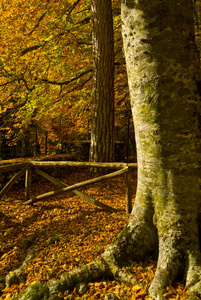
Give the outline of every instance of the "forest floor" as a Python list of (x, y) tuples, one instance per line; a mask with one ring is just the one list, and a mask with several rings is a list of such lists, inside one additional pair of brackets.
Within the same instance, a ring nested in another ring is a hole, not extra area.
[[(27, 277), (25, 282), (20, 284), (14, 284), (3, 289), (0, 299), (8, 300), (31, 284), (37, 282), (43, 283), (53, 277), (58, 278), (62, 273), (89, 262), (104, 251), (105, 246), (112, 242), (125, 225), (128, 219), (126, 215), (118, 213), (109, 213), (83, 200), (71, 193), (63, 194), (35, 204), (31, 206), (23, 205), (24, 195), (24, 188), (15, 187), (5, 195), (0, 202), (0, 228), (0, 278), (20, 267), (25, 256), (30, 249), (35, 250), (35, 257), (26, 265), (25, 272)], [(123, 300), (145, 299), (149, 300), (153, 299), (147, 296), (147, 290), (153, 278), (156, 266), (156, 262), (152, 261), (147, 261), (139, 264), (135, 263), (126, 270), (136, 276), (137, 286), (130, 286), (106, 279), (101, 280), (103, 281), (88, 284), (88, 291), (82, 296), (78, 295), (75, 290), (60, 294), (61, 299), (89, 299), (93, 300), (98, 299), (104, 299), (106, 293), (113, 293)], [(101, 182), (79, 190), (95, 199), (119, 210), (125, 213), (125, 184), (123, 176), (107, 181)], [(186, 289), (182, 283), (176, 283), (166, 291), (165, 297), (170, 300), (183, 300), (187, 298)], [(61, 176), (59, 179), (67, 184), (71, 184), (85, 180), (89, 178), (85, 169)], [(55, 186), (49, 182), (43, 182), (32, 185), (32, 195), (34, 196), (55, 189)], [(136, 185), (136, 175), (133, 174), (132, 180), (133, 194), (134, 199)], [(54, 243), (50, 243), (50, 237), (60, 237)], [(27, 240), (30, 241), (32, 236), (35, 236), (34, 242), (27, 245)]]

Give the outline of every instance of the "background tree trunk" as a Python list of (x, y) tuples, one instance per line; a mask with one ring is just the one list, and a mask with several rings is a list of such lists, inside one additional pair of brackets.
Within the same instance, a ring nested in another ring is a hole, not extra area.
[(113, 25), (112, 13), (111, 0), (106, 0), (100, 1), (96, 0), (92, 0), (91, 9), (92, 7), (93, 31), (93, 52), (94, 62), (93, 85), (93, 110), (92, 121), (91, 138), (90, 157), (90, 161), (101, 162), (110, 162), (114, 161), (114, 48)]
[(38, 131), (36, 127), (35, 132), (35, 137), (34, 152), (34, 156), (35, 158), (38, 154)]
[(2, 144), (2, 132), (0, 130), (0, 158), (2, 158), (1, 148)]

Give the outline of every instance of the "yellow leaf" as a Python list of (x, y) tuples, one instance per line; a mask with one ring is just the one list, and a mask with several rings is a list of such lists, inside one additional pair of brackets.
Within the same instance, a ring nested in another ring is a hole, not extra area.
[[(174, 296), (174, 292), (170, 290), (171, 291), (166, 292), (168, 293), (163, 294), (164, 297), (168, 298), (172, 296)], [(168, 299), (170, 300), (172, 298)]]
[(29, 284), (32, 285), (33, 285), (37, 283), (37, 281), (33, 281)]
[(4, 259), (8, 254), (6, 253), (2, 255), (0, 259)]
[(100, 287), (98, 286), (102, 285), (102, 282), (95, 282), (94, 286), (95, 284), (95, 287)]
[(136, 285), (132, 287), (132, 290), (133, 292), (137, 292), (142, 289), (142, 287), (138, 285)]

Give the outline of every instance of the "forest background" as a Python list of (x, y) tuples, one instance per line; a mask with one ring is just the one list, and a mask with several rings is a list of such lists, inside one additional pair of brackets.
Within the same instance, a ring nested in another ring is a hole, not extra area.
[[(62, 153), (65, 142), (90, 141), (92, 109), (92, 75), (93, 69), (92, 36), (91, 1), (87, 0), (68, 1), (60, 0), (35, 1), (13, 0), (15, 1), (5, 0), (0, 2), (0, 54), (0, 159), (31, 156), (42, 153), (49, 154)], [(129, 100), (129, 96), (121, 33), (120, 0), (112, 0), (113, 20), (114, 24), (115, 74), (114, 90), (115, 96), (115, 141), (121, 141), (125, 144), (131, 143), (131, 149), (135, 148), (134, 143), (133, 126)], [(200, 50), (200, 1), (194, 1), (197, 45)]]
[[(5, 159), (16, 157), (33, 156), (36, 152), (50, 154), (60, 153), (65, 142), (90, 141), (92, 108), (92, 74), (93, 70), (92, 37), (91, 0), (64, 1), (64, 0), (31, 1), (17, 0), (13, 1), (5, 0), (0, 3), (0, 31), (1, 35), (0, 54), (0, 145), (0, 158)], [(133, 127), (129, 99), (125, 62), (122, 49), (120, 4), (120, 0), (113, 0), (112, 4), (114, 28), (115, 64), (115, 140), (125, 142), (130, 138), (133, 145)], [(131, 129), (129, 135), (129, 126)]]

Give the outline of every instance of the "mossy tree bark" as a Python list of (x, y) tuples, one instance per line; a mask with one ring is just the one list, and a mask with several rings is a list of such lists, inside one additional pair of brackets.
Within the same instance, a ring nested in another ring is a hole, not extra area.
[(193, 7), (191, 0), (183, 1), (167, 0), (161, 1), (155, 0), (151, 1), (147, 0), (140, 1), (124, 0), (122, 4), (122, 14), (124, 49), (125, 53), (136, 137), (138, 164), (138, 187), (136, 201), (132, 214), (139, 215), (143, 213), (141, 206), (150, 207), (153, 211), (153, 222), (157, 229), (159, 244), (159, 252), (157, 269), (154, 280), (150, 288), (150, 295), (158, 299), (162, 297), (165, 287), (175, 280), (180, 272), (185, 273), (187, 286), (192, 290), (201, 291), (201, 274), (198, 218), (201, 204), (200, 191), (200, 157), (201, 150), (200, 135), (200, 97), (199, 93), (200, 81), (199, 61), (194, 41)]
[(92, 121), (91, 138), (90, 157), (90, 161), (101, 162), (110, 162), (114, 161), (114, 43), (113, 24), (111, 0), (104, 0), (100, 1), (96, 0), (92, 0), (91, 2), (93, 26), (93, 32), (92, 36), (93, 46), (93, 62), (94, 66), (93, 77), (93, 108)]
[(149, 290), (150, 295), (157, 300), (162, 300), (165, 288), (182, 275), (186, 280), (186, 284), (189, 288), (189, 299), (195, 299), (195, 295), (201, 296), (201, 261), (199, 223), (199, 216), (201, 212), (200, 168), (201, 138), (200, 134), (201, 130), (200, 96), (199, 92), (200, 82), (200, 75), (199, 62), (194, 42), (193, 9), (191, 0), (180, 1), (174, 0), (122, 0), (122, 30), (130, 91), (136, 138), (138, 165), (138, 183), (135, 203), (128, 223), (112, 245), (108, 247), (102, 255), (87, 265), (62, 275), (59, 280), (50, 280), (47, 285), (52, 298), (60, 290), (70, 289), (80, 282), (88, 282), (106, 276), (129, 283), (134, 284), (136, 280), (131, 276), (123, 273), (121, 267), (131, 261), (141, 261), (148, 255), (157, 253), (158, 260), (156, 273)]

